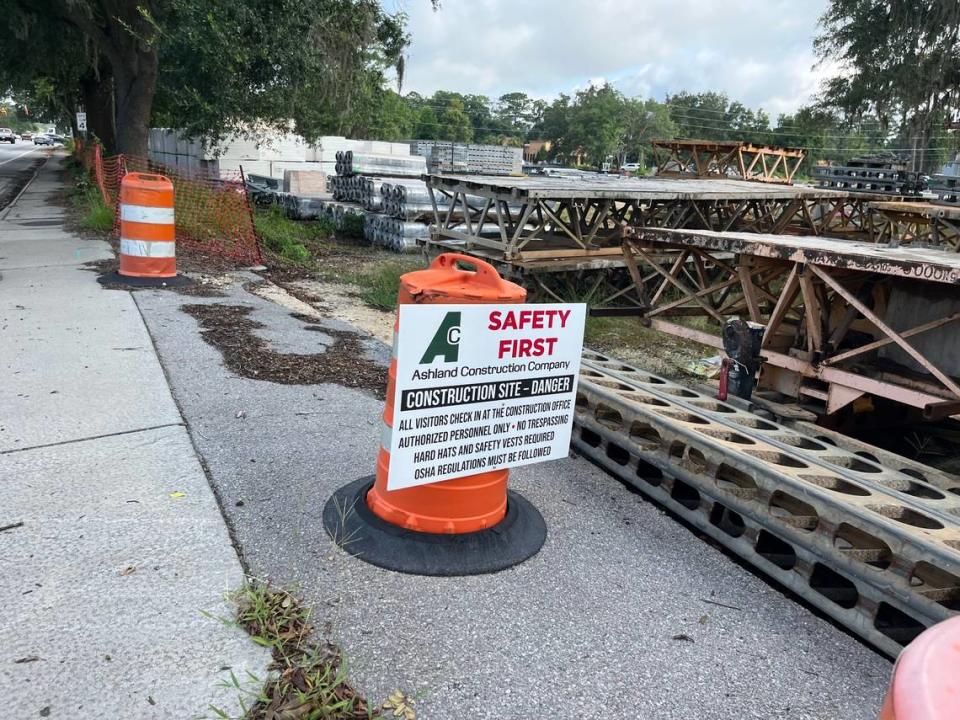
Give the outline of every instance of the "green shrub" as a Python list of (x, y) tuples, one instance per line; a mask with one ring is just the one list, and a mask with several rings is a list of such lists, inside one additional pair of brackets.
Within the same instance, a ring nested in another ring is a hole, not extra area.
[(344, 216), (341, 234), (347, 237), (356, 238), (362, 238), (364, 229), (364, 219), (362, 215), (346, 214)]
[(104, 203), (102, 195), (97, 187), (84, 179), (77, 183), (72, 195), (72, 203), (79, 213), (79, 225), (85, 229), (102, 232), (110, 232), (114, 226), (114, 213), (113, 208)]
[(313, 255), (308, 246), (318, 247), (332, 234), (333, 229), (328, 220), (312, 221), (293, 221), (286, 217), (282, 209), (275, 205), (267, 209), (255, 212), (254, 221), (257, 234), (266, 249), (294, 263), (307, 264)]
[(359, 288), (358, 294), (363, 301), (373, 307), (384, 310), (395, 310), (401, 275), (405, 273), (424, 268), (421, 260), (412, 257), (382, 260), (358, 273), (352, 274), (343, 279), (353, 284)]

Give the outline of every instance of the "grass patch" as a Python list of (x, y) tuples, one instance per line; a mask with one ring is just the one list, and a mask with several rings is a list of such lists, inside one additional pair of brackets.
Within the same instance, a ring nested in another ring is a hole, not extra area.
[(364, 227), (364, 219), (362, 215), (349, 213), (344, 215), (343, 220), (341, 234), (345, 237), (359, 239), (363, 237)]
[(304, 265), (308, 263), (315, 253), (325, 249), (325, 242), (333, 233), (333, 225), (326, 220), (308, 221), (293, 221), (286, 217), (282, 209), (276, 206), (272, 206), (268, 209), (255, 212), (254, 221), (257, 234), (265, 248), (277, 255), (296, 264)]
[(71, 195), (71, 201), (78, 214), (78, 224), (85, 229), (100, 232), (110, 232), (114, 225), (114, 213), (113, 208), (104, 203), (103, 198), (98, 188), (84, 177), (79, 178)]
[(405, 273), (423, 268), (423, 261), (417, 258), (401, 258), (384, 260), (375, 263), (357, 272), (345, 274), (342, 278), (357, 287), (359, 297), (367, 304), (375, 308), (390, 311), (396, 308), (401, 275)]
[[(599, 317), (587, 316), (585, 328), (585, 345), (593, 347), (659, 375), (678, 380), (694, 377), (688, 368), (691, 362), (718, 353), (715, 349), (644, 326), (637, 317)], [(716, 333), (717, 329), (702, 318), (680, 318), (681, 324)]]
[[(347, 682), (347, 667), (339, 648), (329, 643), (318, 644), (308, 641), (313, 631), (309, 611), (298, 598), (285, 591), (273, 589), (263, 582), (252, 579), (230, 597), (236, 608), (236, 623), (248, 632), (257, 644), (270, 648), (273, 660), (270, 676), (264, 681), (252, 675), (242, 680), (232, 673), (223, 686), (237, 692), (244, 720), (275, 720), (285, 718), (300, 720), (357, 720), (390, 717), (414, 720), (413, 701), (400, 691), (395, 691), (381, 707), (372, 707)], [(223, 708), (211, 707), (212, 717), (221, 720), (232, 718)]]

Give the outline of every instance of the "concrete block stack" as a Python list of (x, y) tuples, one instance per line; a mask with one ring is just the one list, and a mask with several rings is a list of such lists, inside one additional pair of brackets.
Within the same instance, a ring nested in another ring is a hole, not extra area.
[(239, 179), (241, 166), (244, 173), (284, 180), (286, 172), (319, 173), (325, 177), (336, 173), (337, 153), (353, 152), (388, 156), (409, 157), (410, 151), (409, 144), (366, 140), (354, 140), (339, 136), (322, 136), (313, 144), (295, 133), (266, 130), (228, 136), (214, 145), (206, 143), (201, 138), (189, 138), (181, 131), (165, 128), (154, 128), (149, 132), (148, 145), (150, 160), (175, 167), (213, 174), (224, 179)]
[(522, 148), (504, 146), (430, 140), (415, 140), (410, 143), (411, 153), (426, 157), (430, 173), (444, 172), (449, 173), (466, 173), (490, 175), (521, 175), (523, 165)]

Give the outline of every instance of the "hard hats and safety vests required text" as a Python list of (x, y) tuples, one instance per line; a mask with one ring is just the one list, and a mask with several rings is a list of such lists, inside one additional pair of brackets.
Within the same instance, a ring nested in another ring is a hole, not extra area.
[(400, 305), (394, 413), (390, 443), (389, 490), (396, 490), (504, 468), (562, 458), (568, 455), (587, 306), (580, 304), (438, 305)]

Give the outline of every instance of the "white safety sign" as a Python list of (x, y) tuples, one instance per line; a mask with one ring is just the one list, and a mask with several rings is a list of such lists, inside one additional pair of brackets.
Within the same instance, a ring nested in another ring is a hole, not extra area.
[(87, 116), (85, 112), (77, 112), (76, 117), (77, 129), (82, 132), (87, 130)]
[(484, 472), (562, 458), (568, 456), (586, 313), (585, 304), (423, 305), (404, 305), (399, 308), (399, 334), (395, 350), (397, 363), (389, 465), (388, 490), (396, 490)]

